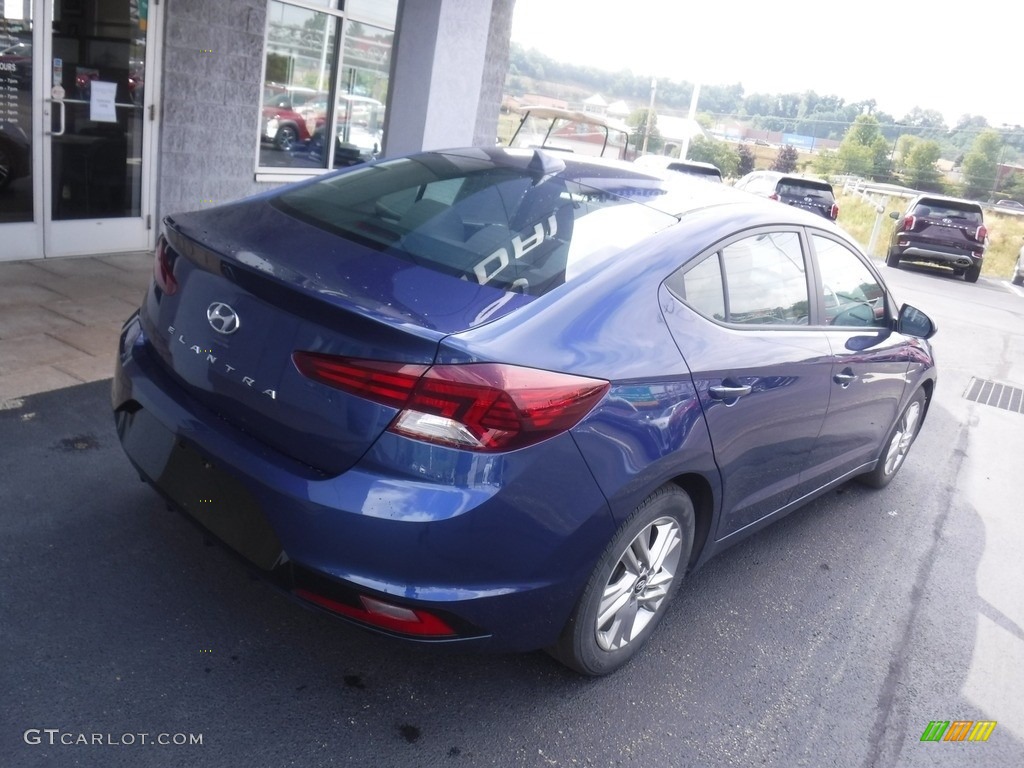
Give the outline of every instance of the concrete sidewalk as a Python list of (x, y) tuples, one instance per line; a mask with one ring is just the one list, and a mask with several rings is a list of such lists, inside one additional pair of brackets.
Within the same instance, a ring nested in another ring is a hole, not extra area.
[(0, 262), (0, 409), (5, 401), (41, 392), (63, 388), (111, 377), (121, 324), (140, 305), (152, 274), (152, 255), (149, 251), (90, 257)]

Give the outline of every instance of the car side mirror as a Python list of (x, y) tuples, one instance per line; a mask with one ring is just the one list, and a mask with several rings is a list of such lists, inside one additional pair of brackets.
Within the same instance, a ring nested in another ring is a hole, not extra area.
[(896, 331), (902, 334), (927, 339), (932, 337), (937, 331), (937, 326), (925, 313), (910, 305), (905, 304), (901, 307), (897, 321)]
[(893, 211), (888, 214), (890, 218), (894, 220), (898, 220), (900, 216), (900, 215), (898, 211)]

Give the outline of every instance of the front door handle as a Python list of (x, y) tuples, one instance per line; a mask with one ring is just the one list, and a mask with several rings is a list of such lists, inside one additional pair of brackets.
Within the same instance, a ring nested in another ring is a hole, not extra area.
[(857, 377), (850, 369), (846, 369), (841, 372), (834, 375), (833, 380), (843, 388), (847, 388)]
[(753, 388), (749, 385), (729, 386), (723, 385), (710, 386), (708, 391), (711, 397), (718, 400), (732, 400), (750, 394)]

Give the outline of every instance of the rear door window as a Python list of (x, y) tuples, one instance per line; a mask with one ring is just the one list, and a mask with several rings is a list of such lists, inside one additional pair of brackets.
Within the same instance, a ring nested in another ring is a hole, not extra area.
[(666, 283), (670, 291), (697, 311), (713, 320), (747, 326), (807, 325), (808, 321), (809, 299), (805, 259), (799, 236), (796, 232), (763, 232), (730, 243), (695, 265), (689, 266), (672, 276)]

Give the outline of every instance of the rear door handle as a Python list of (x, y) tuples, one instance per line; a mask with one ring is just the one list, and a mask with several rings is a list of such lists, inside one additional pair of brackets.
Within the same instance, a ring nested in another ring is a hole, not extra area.
[(711, 397), (718, 400), (733, 400), (739, 397), (750, 394), (753, 388), (749, 385), (731, 386), (721, 385), (710, 386), (708, 391)]

